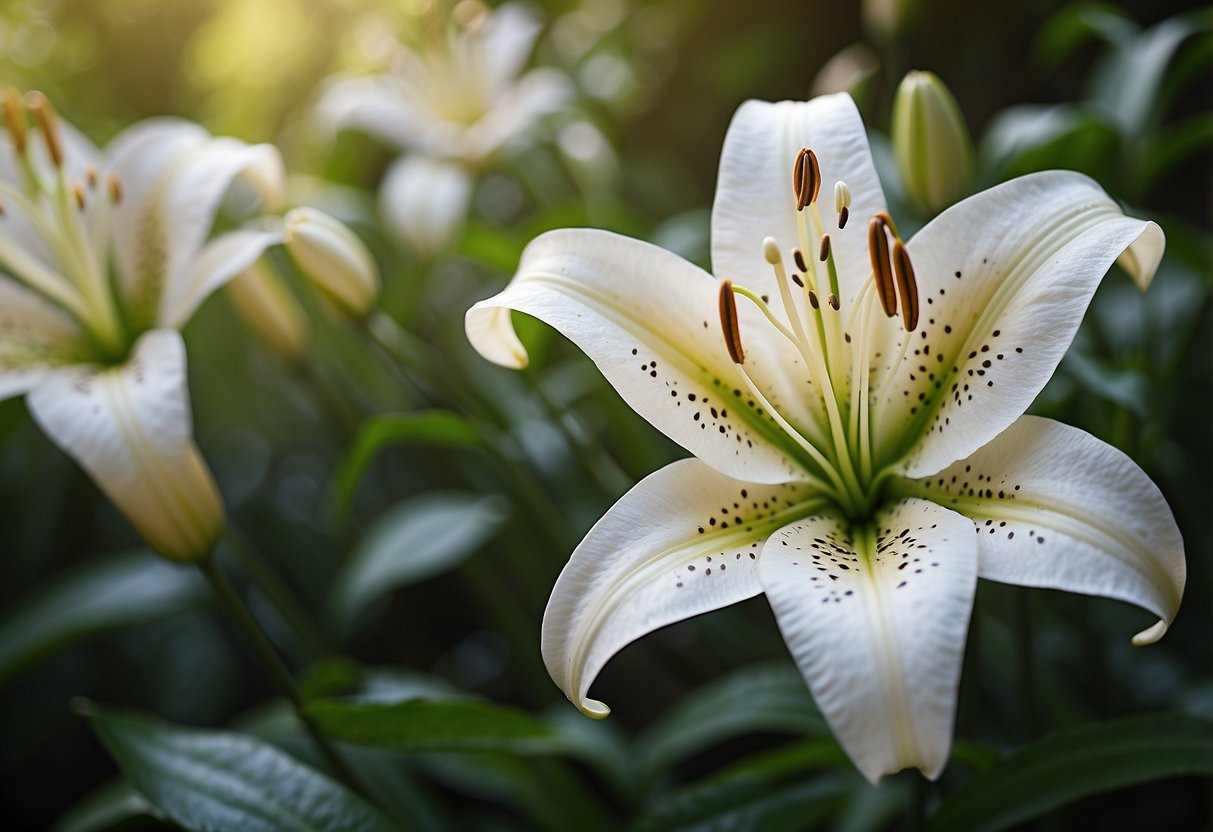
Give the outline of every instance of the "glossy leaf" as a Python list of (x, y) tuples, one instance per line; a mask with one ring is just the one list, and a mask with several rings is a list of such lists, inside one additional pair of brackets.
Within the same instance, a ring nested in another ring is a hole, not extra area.
[(1019, 748), (956, 791), (931, 818), (930, 829), (939, 832), (950, 830), (1001, 830), (1025, 822), (1078, 799), (1153, 780), (1188, 775), (1213, 776), (1213, 721), (1184, 715), (1148, 715), (1112, 720), (1059, 732)]
[(348, 631), (363, 610), (387, 593), (437, 575), (453, 567), (482, 547), (500, 527), (507, 515), (507, 505), (502, 498), (459, 492), (435, 492), (401, 501), (377, 518), (360, 540), (350, 560), (338, 577), (330, 602), (332, 616), (339, 629)]
[(206, 588), (200, 576), (190, 569), (170, 564), (143, 549), (100, 558), (78, 565), (66, 573), (54, 577), (6, 613), (0, 624), (0, 682), (5, 681), (37, 658), (69, 643), (102, 632), (155, 620), (199, 603), (206, 595)]
[(249, 832), (282, 832), (286, 830), (372, 832), (394, 828), (384, 816), (340, 784), (272, 746), (243, 734), (181, 727), (139, 714), (89, 706), (84, 711), (98, 736), (135, 787), (173, 822), (189, 830), (240, 829)]
[(501, 750), (522, 754), (558, 752), (563, 744), (559, 736), (544, 723), (521, 711), (474, 699), (411, 699), (392, 703), (339, 700), (317, 700), (306, 705), (306, 713), (326, 735), (352, 744), (387, 747), (409, 752), (440, 751)]

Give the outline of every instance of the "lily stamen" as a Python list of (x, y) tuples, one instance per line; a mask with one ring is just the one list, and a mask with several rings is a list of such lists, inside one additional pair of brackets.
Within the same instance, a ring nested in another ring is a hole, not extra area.
[(835, 211), (838, 215), (838, 227), (841, 231), (845, 227), (849, 216), (849, 208), (851, 204), (851, 193), (849, 188), (844, 181), (836, 181), (834, 188), (834, 199)]
[(720, 281), (719, 300), (719, 310), (722, 330), (726, 346), (731, 359), (735, 364), (740, 365), (744, 363), (744, 352), (740, 338), (738, 313), (731, 280), (723, 279)]
[(3, 115), (8, 132), (12, 138), (14, 151), (21, 158), (26, 153), (27, 145), (27, 131), (25, 119), (19, 94), (13, 88), (5, 88), (3, 95)]
[(885, 231), (887, 227), (885, 220), (880, 214), (876, 214), (869, 220), (868, 240), (871, 265), (878, 297), (885, 315), (890, 318), (897, 313), (897, 300), (895, 292), (893, 271)]
[(914, 271), (907, 248), (901, 240), (897, 239), (894, 243), (892, 257), (898, 293), (900, 297), (904, 327), (907, 332), (914, 332), (917, 328), (919, 312), (917, 286)]
[(83, 212), (87, 206), (86, 194), (84, 187), (81, 183), (77, 182), (72, 185), (71, 193), (79, 211)]
[(798, 211), (802, 210), (808, 205), (816, 202), (820, 190), (821, 182), (820, 168), (816, 156), (810, 148), (802, 148), (797, 155), (794, 165), (793, 176), (793, 182)]
[(107, 190), (111, 204), (118, 205), (122, 200), (123, 196), (123, 186), (121, 178), (115, 173), (110, 172), (106, 178)]
[(819, 260), (823, 262), (827, 261), (831, 250), (829, 234), (822, 234), (819, 256)]
[(26, 104), (38, 125), (51, 160), (55, 167), (62, 168), (64, 160), (63, 148), (53, 107), (48, 99), (43, 93), (35, 91), (27, 94), (26, 99)]

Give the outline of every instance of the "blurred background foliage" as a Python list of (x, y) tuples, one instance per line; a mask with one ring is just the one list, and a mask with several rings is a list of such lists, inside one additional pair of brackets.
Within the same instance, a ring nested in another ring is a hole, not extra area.
[[(1205, 525), (1213, 498), (1213, 13), (1206, 4), (1173, 2), (979, 4), (962, 1), (831, 3), (587, 0), (536, 4), (544, 24), (530, 62), (568, 75), (568, 103), (477, 170), (467, 220), (439, 251), (416, 252), (380, 219), (375, 193), (398, 148), (316, 118), (320, 91), (333, 73), (379, 71), (394, 65), (397, 41), (422, 42), (456, 10), (435, 0), (8, 0), (0, 10), (0, 76), (8, 86), (46, 91), (63, 115), (100, 143), (142, 116), (176, 113), (246, 141), (274, 141), (286, 154), (294, 201), (309, 201), (349, 221), (374, 252), (383, 273), (382, 315), (364, 329), (340, 323), (305, 293), (283, 258), (276, 263), (305, 312), (311, 347), (302, 361), (286, 362), (247, 328), (231, 296), (212, 299), (186, 330), (196, 434), (238, 530), (221, 543), (219, 559), (302, 681), (313, 718), (345, 746), (368, 789), (401, 825), (421, 829), (902, 828), (918, 806), (936, 828), (1001, 828), (1044, 816), (1044, 828), (1208, 828), (1213, 797), (1207, 776), (1213, 709), (1213, 538)], [(1168, 637), (1145, 651), (1128, 645), (1147, 615), (1114, 602), (981, 583), (965, 667), (954, 759), (940, 782), (924, 791), (900, 776), (873, 790), (852, 770), (823, 725), (761, 599), (666, 629), (625, 650), (606, 669), (596, 687), (616, 716), (592, 724), (565, 702), (539, 661), (539, 621), (553, 580), (580, 536), (634, 480), (684, 454), (632, 413), (578, 351), (540, 326), (523, 322), (532, 367), (514, 375), (478, 359), (463, 339), (463, 309), (505, 283), (525, 243), (545, 228), (593, 224), (649, 239), (707, 265), (708, 214), (724, 128), (742, 99), (805, 98), (811, 91), (852, 90), (867, 120), (894, 216), (911, 230), (922, 222), (903, 197), (887, 138), (896, 84), (912, 68), (933, 70), (953, 91), (976, 144), (973, 191), (1029, 171), (1058, 167), (1088, 171), (1133, 214), (1157, 220), (1167, 232), (1168, 252), (1151, 291), (1142, 297), (1117, 269), (1104, 283), (1065, 362), (1032, 410), (1083, 428), (1130, 453), (1166, 493), (1187, 542), (1188, 596)], [(127, 523), (12, 400), (0, 403), (0, 813), (12, 828), (159, 828), (171, 823), (144, 751), (158, 743), (206, 775), (196, 736), (149, 720), (228, 729), (205, 740), (244, 754), (249, 735), (286, 750), (279, 764), (315, 763), (296, 723), (218, 612), (198, 575), (147, 555)], [(72, 713), (73, 696), (138, 709), (144, 716), (81, 705)]]

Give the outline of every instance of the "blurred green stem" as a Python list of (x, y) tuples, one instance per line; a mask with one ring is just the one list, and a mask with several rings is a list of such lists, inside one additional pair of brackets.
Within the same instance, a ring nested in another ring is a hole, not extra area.
[(548, 421), (555, 425), (570, 449), (604, 496), (613, 500), (623, 493), (629, 484), (621, 469), (600, 450), (593, 448), (580, 432), (570, 427), (565, 411), (552, 400), (539, 379), (532, 374), (523, 372), (523, 376), (544, 408)]
[(266, 674), (282, 696), (287, 699), (321, 755), (339, 779), (355, 792), (370, 800), (368, 793), (334, 745), (324, 736), (303, 710), (303, 700), (293, 677), (285, 664), (212, 557), (208, 557), (198, 563), (199, 568), (211, 584), (224, 610), (250, 646)]
[(356, 432), (358, 419), (343, 395), (337, 390), (332, 382), (322, 374), (313, 362), (305, 360), (291, 367), (294, 376), (310, 390), (314, 399), (317, 403), (330, 432), (339, 444), (343, 444)]
[(229, 522), (225, 535), (225, 539), (243, 571), (255, 583), (297, 638), (309, 661), (321, 658), (329, 653), (323, 637), (290, 589), (280, 577), (268, 561), (246, 535)]
[(913, 786), (910, 791), (910, 809), (908, 819), (910, 832), (923, 832), (927, 829), (926, 812), (930, 783), (918, 769), (913, 770), (914, 777)]

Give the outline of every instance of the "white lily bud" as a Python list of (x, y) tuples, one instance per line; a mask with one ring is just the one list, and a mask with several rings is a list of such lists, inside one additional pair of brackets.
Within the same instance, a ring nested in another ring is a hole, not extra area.
[(898, 89), (893, 110), (892, 139), (895, 155), (907, 198), (922, 210), (933, 214), (949, 206), (965, 195), (970, 184), (973, 162), (972, 142), (962, 114), (954, 97), (940, 79), (931, 72), (912, 71), (905, 76)]
[(380, 187), (380, 205), (387, 229), (423, 258), (440, 255), (453, 244), (461, 231), (471, 203), (473, 184), (471, 177), (461, 165), (451, 161), (431, 159), (419, 154), (408, 154), (396, 161), (388, 171)]
[(284, 219), (284, 245), (303, 275), (325, 300), (341, 314), (353, 320), (365, 319), (377, 301), (380, 289), (380, 275), (377, 265), (365, 245), (349, 228), (339, 221), (312, 208), (302, 207), (288, 212)]
[(263, 256), (227, 285), (227, 292), (237, 313), (251, 332), (288, 365), (295, 366), (302, 362), (310, 347), (312, 336), (310, 324), (302, 307), (280, 275)]

